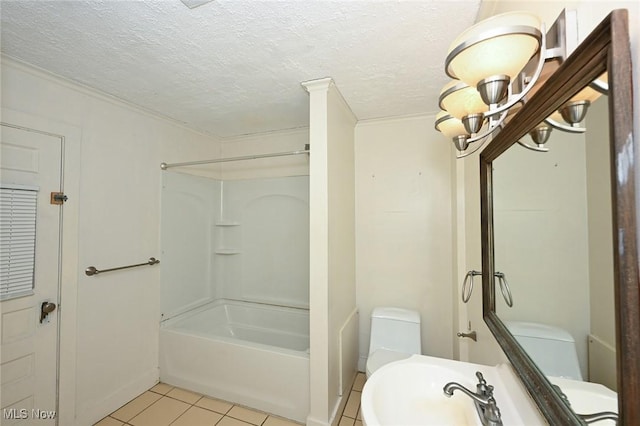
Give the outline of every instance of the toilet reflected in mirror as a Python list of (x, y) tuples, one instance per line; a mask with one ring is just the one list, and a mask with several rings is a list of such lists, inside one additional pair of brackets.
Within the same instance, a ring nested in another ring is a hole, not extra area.
[(533, 323), (513, 321), (505, 321), (505, 325), (523, 348), (529, 355), (545, 375), (575, 380), (583, 380), (576, 351), (575, 342), (570, 333), (560, 328), (537, 323)]

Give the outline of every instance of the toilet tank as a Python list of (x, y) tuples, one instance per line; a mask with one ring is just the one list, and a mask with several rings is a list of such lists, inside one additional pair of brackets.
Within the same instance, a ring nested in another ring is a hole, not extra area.
[(369, 353), (370, 354), (379, 349), (384, 349), (411, 354), (421, 354), (420, 315), (414, 311), (400, 308), (388, 307), (378, 307), (373, 310), (371, 316), (371, 331)]
[(561, 377), (576, 380), (583, 380), (576, 351), (575, 342), (572, 336), (564, 329), (539, 323), (517, 322), (505, 322), (506, 326), (519, 343), (544, 374), (548, 376)]

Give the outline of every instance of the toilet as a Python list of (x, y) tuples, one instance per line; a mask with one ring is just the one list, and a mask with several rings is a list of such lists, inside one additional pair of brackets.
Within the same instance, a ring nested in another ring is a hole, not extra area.
[(545, 375), (583, 381), (575, 345), (575, 341), (569, 332), (561, 328), (538, 323), (520, 322), (504, 322), (511, 333), (531, 358)]
[(418, 312), (401, 308), (389, 307), (375, 307), (371, 315), (371, 330), (369, 352), (366, 364), (366, 374), (367, 378), (382, 366), (392, 362), (408, 358), (412, 355), (421, 353), (420, 317)]

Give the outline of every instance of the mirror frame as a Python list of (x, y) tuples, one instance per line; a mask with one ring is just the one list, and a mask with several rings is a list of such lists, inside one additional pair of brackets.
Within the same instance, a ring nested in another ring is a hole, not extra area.
[(492, 176), (492, 162), (506, 150), (593, 80), (608, 70), (609, 86), (608, 98), (610, 130), (614, 263), (614, 292), (616, 316), (616, 347), (619, 425), (640, 425), (640, 318), (640, 286), (637, 249), (635, 186), (635, 145), (633, 137), (632, 73), (627, 10), (619, 9), (611, 12), (548, 79), (541, 88), (487, 146), (480, 155), (482, 268), (483, 296), (483, 316), (487, 325), (504, 351), (508, 359), (542, 414), (552, 424), (585, 424), (583, 420), (564, 402), (548, 380), (517, 342), (496, 313)]

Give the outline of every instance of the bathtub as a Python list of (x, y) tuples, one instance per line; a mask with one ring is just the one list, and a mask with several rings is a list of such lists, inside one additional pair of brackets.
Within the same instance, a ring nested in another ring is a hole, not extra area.
[(309, 315), (308, 310), (228, 300), (218, 300), (163, 322), (160, 329), (160, 381), (195, 391), (210, 396), (261, 410), (270, 413), (304, 423), (308, 414), (309, 406)]

